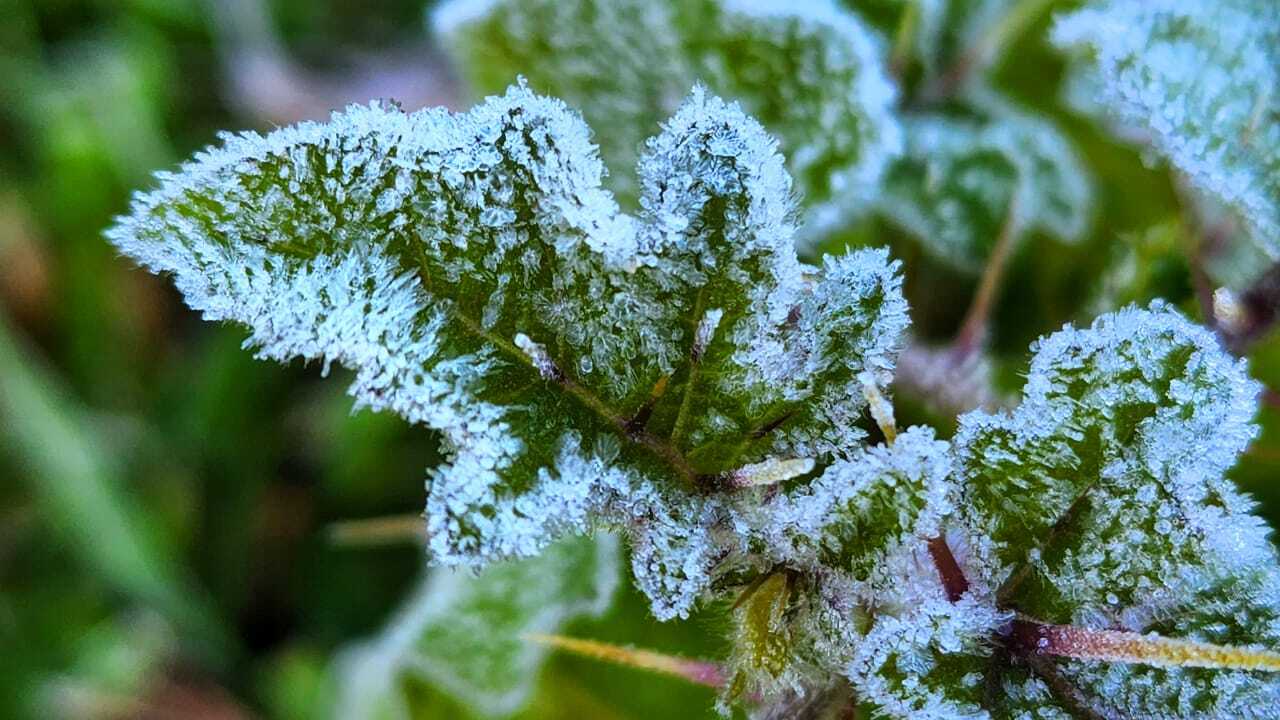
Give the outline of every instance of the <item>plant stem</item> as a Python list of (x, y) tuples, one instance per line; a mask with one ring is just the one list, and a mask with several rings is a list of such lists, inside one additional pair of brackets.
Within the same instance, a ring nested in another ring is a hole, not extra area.
[(406, 514), (371, 518), (340, 521), (330, 524), (327, 530), (328, 540), (335, 545), (344, 546), (378, 546), (407, 543), (423, 543), (426, 539), (426, 524), (421, 514)]
[(1017, 238), (1021, 233), (1018, 207), (1020, 203), (1016, 191), (1010, 201), (1006, 218), (1001, 227), (984, 269), (974, 296), (952, 346), (952, 357), (955, 365), (960, 365), (979, 349), (985, 341), (996, 295), (1002, 283)]
[(1280, 653), (1263, 649), (1223, 645), (1115, 630), (1096, 630), (1066, 625), (1045, 624), (1028, 618), (1015, 619), (1013, 633), (1026, 654), (1030, 654), (1166, 667), (1189, 667), (1280, 672)]
[(646, 650), (631, 648), (595, 641), (558, 635), (538, 634), (524, 635), (526, 640), (587, 657), (680, 678), (692, 683), (719, 690), (725, 686), (726, 680), (719, 665), (711, 662), (687, 659)]
[(954, 62), (923, 91), (922, 96), (927, 103), (937, 103), (952, 97), (967, 86), (974, 73), (985, 69), (991, 62), (997, 51), (1028, 28), (1054, 0), (1022, 0), (997, 22), (986, 29), (973, 44), (957, 57)]
[(894, 34), (893, 44), (889, 60), (889, 70), (891, 75), (900, 82), (906, 72), (913, 39), (918, 25), (919, 13), (919, 0), (911, 0), (904, 7)]
[(928, 541), (928, 549), (936, 567), (948, 598), (953, 603), (958, 601), (969, 588), (969, 583), (943, 536), (939, 535)]

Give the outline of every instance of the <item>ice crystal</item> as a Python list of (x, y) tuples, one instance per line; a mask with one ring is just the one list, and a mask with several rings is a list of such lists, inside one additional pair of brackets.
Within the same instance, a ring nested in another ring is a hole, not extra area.
[(1088, 50), (1087, 80), (1079, 81), (1100, 95), (1094, 99), (1124, 127), (1141, 133), (1152, 147), (1201, 190), (1237, 209), (1249, 224), (1257, 241), (1274, 257), (1280, 252), (1280, 14), (1271, 0), (1098, 0), (1059, 20), (1053, 36), (1060, 45)]
[(773, 140), (737, 107), (696, 88), (639, 159), (640, 211), (624, 215), (601, 184), (603, 170), (585, 124), (559, 101), (538, 97), (521, 85), (458, 116), (437, 109), (408, 114), (383, 105), (349, 108), (325, 124), (306, 123), (266, 135), (229, 136), (141, 196), (109, 235), (120, 249), (153, 270), (171, 273), (190, 305), (210, 319), (242, 322), (261, 356), (281, 360), (299, 356), (354, 369), (356, 402), (443, 432), (451, 460), (429, 474), (426, 513), (430, 555), (438, 563), (481, 565), (502, 557), (534, 555), (558, 535), (604, 524), (624, 528), (632, 539), (635, 576), (661, 618), (685, 613), (710, 584), (725, 510), (702, 492), (744, 466), (781, 456), (826, 463), (855, 445), (864, 400), (856, 388), (860, 372), (889, 373), (907, 320), (896, 269), (883, 252), (867, 250), (829, 261), (813, 282), (795, 257), (791, 181)]
[(642, 142), (677, 105), (689, 86), (698, 80), (721, 95), (737, 100), (779, 138), (808, 218), (800, 227), (804, 238), (816, 238), (869, 201), (889, 159), (900, 150), (901, 136), (891, 110), (897, 93), (884, 71), (882, 42), (851, 13), (826, 0), (783, 2), (779, 0), (533, 0), (452, 0), (436, 9), (432, 20), (473, 85), (484, 93), (504, 88), (519, 73), (525, 74), (533, 87), (561, 98), (580, 109), (600, 137), (603, 157), (612, 174), (611, 185), (625, 202), (639, 194), (629, 173)]

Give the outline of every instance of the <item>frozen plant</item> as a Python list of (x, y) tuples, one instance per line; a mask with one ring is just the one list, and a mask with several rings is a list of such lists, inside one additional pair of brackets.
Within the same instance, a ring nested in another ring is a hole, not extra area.
[[(1103, 315), (1086, 328), (1065, 327), (1035, 343), (1020, 403), (1010, 411), (963, 413), (950, 440), (925, 427), (897, 428), (888, 392), (908, 324), (899, 265), (883, 250), (861, 249), (806, 265), (796, 255), (798, 205), (791, 171), (802, 172), (805, 190), (829, 191), (809, 173), (822, 148), (787, 164), (773, 136), (737, 104), (695, 84), (639, 153), (632, 179), (611, 179), (627, 208), (605, 186), (605, 167), (586, 122), (561, 101), (537, 95), (522, 81), (462, 114), (373, 103), (265, 135), (230, 135), (139, 196), (108, 235), (117, 248), (151, 270), (170, 274), (190, 305), (207, 318), (245, 325), (260, 357), (349, 367), (356, 405), (393, 412), (444, 437), (450, 460), (426, 475), (425, 535), (431, 564), (490, 569), (476, 578), (437, 576), (385, 636), (358, 650), (344, 717), (410, 712), (393, 690), (401, 673), (429, 678), (493, 714), (517, 708), (528, 687), (486, 674), (475, 653), (520, 670), (538, 662), (515, 636), (553, 632), (570, 616), (601, 613), (613, 591), (612, 535), (628, 544), (632, 579), (660, 620), (721, 599), (731, 611), (730, 653), (714, 668), (645, 656), (645, 662), (719, 687), (723, 707), (742, 706), (759, 718), (838, 717), (859, 707), (888, 718), (1277, 718), (1280, 708), (1280, 568), (1264, 524), (1225, 474), (1258, 432), (1253, 420), (1260, 387), (1211, 334), (1162, 302)], [(1048, 164), (1028, 162), (991, 173), (942, 172), (1010, 203), (1017, 224), (1072, 227), (1071, 198), (1087, 195)], [(864, 84), (858, 30), (833, 9), (796, 18), (766, 3), (724, 3), (725, 23), (753, 23), (796, 40), (838, 32), (852, 46), (812, 51)], [(985, 120), (910, 118), (908, 135), (942, 148), (961, 136), (1001, 157), (1056, 143), (976, 89), (966, 99), (1026, 132), (990, 132)], [(849, 95), (852, 126), (881, 129), (859, 139), (858, 154), (896, 134), (898, 124), (857, 124), (886, 112), (881, 91)], [(845, 170), (871, 183), (875, 203), (912, 192), (899, 175), (862, 170)], [(667, 4), (600, 3), (639, 22), (666, 22)], [(452, 6), (445, 25), (466, 28), (507, 4), (490, 3), (467, 15)], [(576, 5), (527, 4), (532, 31)], [(710, 74), (712, 86), (732, 92), (753, 80)], [(1063, 36), (1080, 37), (1093, 9), (1064, 24)], [(496, 615), (496, 601), (520, 587), (520, 602)], [(1038, 182), (1069, 199), (1039, 201)], [(1230, 195), (1251, 210), (1266, 194)], [(616, 163), (630, 148), (614, 143), (606, 156)], [(454, 610), (483, 614), (451, 623)]]

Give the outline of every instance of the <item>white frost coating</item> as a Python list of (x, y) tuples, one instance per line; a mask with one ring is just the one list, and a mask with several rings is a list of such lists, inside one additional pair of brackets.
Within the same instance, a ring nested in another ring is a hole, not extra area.
[(389, 717), (407, 720), (412, 716), (398, 686), (406, 675), (431, 684), (476, 711), (488, 715), (508, 715), (520, 709), (529, 698), (539, 669), (549, 649), (523, 639), (529, 633), (554, 633), (578, 616), (598, 617), (609, 609), (620, 579), (619, 544), (615, 536), (602, 534), (595, 539), (572, 539), (553, 545), (542, 556), (496, 565), (477, 575), (457, 569), (440, 568), (430, 572), (377, 639), (347, 649), (339, 658), (339, 696), (332, 717), (343, 720), (370, 720)]
[[(1036, 574), (1040, 606), (1071, 609), (1061, 620), (1089, 628), (1116, 628), (1212, 642), (1249, 641), (1273, 645), (1280, 640), (1280, 596), (1276, 554), (1252, 505), (1223, 474), (1259, 431), (1252, 421), (1260, 387), (1247, 376), (1245, 362), (1226, 355), (1211, 332), (1192, 324), (1168, 307), (1157, 304), (1146, 310), (1131, 308), (1101, 318), (1085, 331), (1067, 328), (1037, 343), (1021, 406), (1007, 414), (973, 412), (962, 417), (955, 441), (967, 525), (993, 541), (978, 552), (998, 582), (1023, 563)], [(1168, 717), (1270, 717), (1280, 708), (1280, 686), (1265, 674), (1074, 662), (1062, 666), (1073, 683), (1123, 716), (1165, 713)], [(1069, 546), (1040, 552), (1054, 525), (1073, 514)]]
[[(725, 512), (714, 500), (688, 492), (678, 487), (662, 487), (636, 473), (610, 465), (613, 441), (596, 444), (596, 452), (589, 455), (580, 451), (581, 439), (570, 433), (563, 438), (555, 470), (560, 477), (592, 489), (590, 497), (585, 499), (603, 522), (619, 525), (628, 534), (632, 548), (631, 562), (635, 584), (649, 597), (651, 611), (659, 620), (686, 617), (710, 584), (717, 551), (711, 529), (723, 524)], [(553, 509), (560, 500), (553, 494), (545, 500)]]
[[(746, 377), (726, 381), (749, 387), (783, 383), (787, 369), (772, 353), (783, 352), (781, 332), (802, 288), (801, 269), (793, 248), (791, 181), (773, 139), (737, 105), (708, 94), (703, 86), (695, 86), (687, 102), (665, 125), (661, 134), (650, 140), (638, 167), (643, 189), (641, 202), (645, 231), (642, 241), (642, 265), (653, 266), (662, 285), (698, 287), (717, 274), (726, 275), (719, 280), (737, 291), (729, 298), (737, 303), (734, 314), (742, 314), (741, 300), (747, 300), (745, 317), (726, 331), (736, 348), (735, 359)], [(727, 200), (723, 217), (707, 217), (722, 228), (723, 237), (704, 227), (703, 217), (719, 201)]]
[[(1021, 406), (1011, 413), (992, 415), (976, 411), (961, 417), (955, 442), (961, 461), (975, 484), (982, 475), (995, 474), (1024, 488), (1017, 497), (992, 485), (993, 500), (1029, 526), (1045, 528), (1094, 480), (1102, 484), (1090, 492), (1116, 496), (1100, 509), (1117, 512), (1156, 500), (1173, 503), (1179, 521), (1158, 534), (1162, 542), (1179, 544), (1194, 537), (1216, 542), (1236, 537), (1242, 521), (1250, 525), (1245, 502), (1223, 474), (1256, 435), (1257, 427), (1251, 423), (1260, 386), (1248, 377), (1244, 361), (1228, 357), (1210, 332), (1193, 324), (1159, 303), (1147, 310), (1132, 308), (1102, 317), (1086, 332), (1067, 328), (1037, 343)], [(998, 524), (1010, 519), (975, 508), (990, 537), (1001, 543), (1005, 536)], [(1159, 586), (1161, 571), (1127, 566), (1127, 585), (1149, 581)], [(1097, 476), (1066, 479), (1081, 465), (1097, 468)], [(1123, 562), (1161, 563), (1162, 554), (1137, 555)], [(1093, 582), (1075, 586), (1078, 592), (1105, 579), (1098, 575)], [(1116, 517), (1117, 531), (1134, 524)], [(1245, 551), (1249, 563), (1259, 559), (1255, 552)], [(1090, 436), (1098, 438), (1095, 445), (1079, 444)]]
[[(442, 563), (482, 562), (489, 557), (536, 553), (557, 531), (579, 525), (582, 518), (561, 512), (529, 513), (530, 496), (511, 503), (500, 496), (501, 474), (526, 448), (510, 423), (509, 410), (476, 399), (476, 385), (496, 362), (491, 350), (459, 354), (448, 350), (451, 303), (434, 300), (388, 251), (414, 200), (414, 181), (471, 187), (463, 174), (503, 160), (487, 145), (507, 127), (553, 135), (568, 161), (550, 154), (543, 188), (550, 223), (558, 229), (556, 255), (573, 262), (572, 249), (596, 255), (606, 267), (623, 264), (635, 251), (629, 223), (620, 222), (610, 197), (597, 188), (601, 171), (582, 124), (561, 105), (517, 88), (460, 117), (435, 109), (408, 115), (381, 106), (353, 107), (324, 125), (307, 123), (261, 135), (224, 136), (224, 146), (201, 154), (178, 174), (161, 173), (161, 188), (135, 198), (133, 212), (108, 233), (117, 247), (154, 270), (171, 273), (190, 305), (211, 320), (233, 320), (247, 325), (260, 356), (283, 360), (296, 356), (343, 364), (357, 371), (351, 392), (359, 405), (391, 410), (412, 422), (441, 430), (454, 453), (450, 466), (432, 472), (427, 518), (431, 553)], [(462, 272), (463, 258), (450, 249), (457, 239), (431, 235), (439, 229), (424, 224), (412, 230), (449, 273)], [(280, 252), (268, 238), (289, 237), (316, 245), (314, 256), (299, 260)], [(266, 178), (282, 184), (256, 197), (245, 186)], [(536, 163), (519, 145), (506, 145), (516, 163)], [(362, 173), (396, 178), (384, 191)], [(598, 319), (577, 316), (572, 324), (590, 328)], [(185, 209), (198, 192), (207, 204)], [(495, 237), (495, 252), (503, 252), (501, 233)], [(430, 207), (424, 213), (448, 213), (451, 209)], [(555, 197), (561, 182), (568, 198)], [(347, 205), (332, 208), (333, 197)]]
[[(951, 470), (948, 443), (936, 440), (932, 430), (913, 426), (902, 433), (892, 447), (882, 445), (858, 450), (848, 459), (832, 464), (817, 479), (788, 493), (781, 493), (755, 508), (744, 510), (744, 522), (767, 544), (771, 561), (819, 571), (826, 566), (866, 581), (896, 548), (941, 534), (943, 519), (953, 511), (949, 477)], [(890, 517), (897, 522), (884, 523)]]
[(1237, 209), (1250, 225), (1255, 238), (1275, 259), (1280, 253), (1280, 14), (1271, 0), (1112, 0), (1090, 2), (1084, 9), (1060, 19), (1053, 30), (1056, 43), (1092, 52), (1095, 79), (1088, 84), (1102, 91), (1100, 100), (1123, 126), (1145, 131), (1152, 146), (1200, 189)]
[[(856, 426), (866, 404), (859, 375), (867, 372), (882, 387), (889, 385), (909, 320), (898, 273), (899, 263), (890, 260), (886, 250), (866, 248), (837, 257), (824, 256), (822, 276), (801, 303), (794, 344), (788, 357), (766, 359), (780, 368), (772, 378), (817, 379), (834, 388), (807, 400), (808, 421), (791, 423), (780, 436), (775, 449), (780, 454), (815, 457), (842, 456), (856, 448), (864, 433)], [(790, 391), (799, 396), (803, 393), (802, 386)], [(762, 345), (756, 352), (761, 356), (768, 348)]]
[(747, 398), (749, 412), (779, 400), (805, 403), (805, 419), (792, 422), (778, 440), (777, 454), (821, 458), (852, 446), (860, 432), (854, 422), (865, 406), (852, 375), (868, 367), (880, 375), (891, 369), (907, 319), (897, 267), (883, 251), (864, 250), (825, 262), (823, 279), (815, 285), (806, 282), (793, 248), (789, 175), (771, 137), (735, 103), (726, 103), (696, 86), (687, 102), (648, 145), (640, 163), (642, 236), (639, 275), (667, 290), (692, 297), (699, 286), (708, 285), (705, 300), (719, 315), (715, 342), (728, 342), (731, 358), (717, 373), (719, 387), (735, 406), (709, 407), (693, 430), (710, 438), (741, 428), (715, 425), (717, 415), (731, 420), (742, 413), (741, 398)]
[[(939, 663), (951, 657), (982, 660), (992, 652), (986, 641), (998, 627), (1009, 620), (1008, 614), (995, 611), (991, 605), (966, 597), (955, 604), (938, 595), (896, 614), (887, 613), (878, 618), (845, 670), (860, 699), (871, 702), (888, 717), (917, 720), (987, 720), (991, 717), (982, 707), (983, 689), (980, 675), (969, 682), (958, 682), (944, 674), (931, 675)], [(981, 668), (981, 662), (973, 662), (974, 667)]]
[(704, 354), (716, 332), (724, 313), (722, 309), (714, 308), (706, 311), (695, 332), (693, 347), (693, 356), (698, 359)]

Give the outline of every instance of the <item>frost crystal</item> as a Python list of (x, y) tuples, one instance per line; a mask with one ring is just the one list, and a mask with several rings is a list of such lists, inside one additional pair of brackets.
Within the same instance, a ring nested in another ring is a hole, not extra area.
[(696, 88), (639, 160), (639, 215), (624, 215), (601, 185), (603, 169), (583, 121), (558, 101), (537, 97), (521, 85), (458, 116), (437, 109), (408, 114), (380, 105), (349, 108), (325, 124), (303, 124), (266, 135), (230, 136), (143, 195), (109, 233), (117, 247), (153, 270), (170, 273), (190, 304), (209, 319), (242, 322), (262, 357), (315, 359), (352, 368), (356, 402), (443, 432), (451, 458), (428, 475), (427, 520), (430, 556), (438, 563), (482, 565), (496, 559), (535, 554), (556, 536), (601, 525), (624, 528), (633, 542), (633, 570), (660, 618), (685, 613), (714, 580), (729, 512), (704, 490), (734, 471), (770, 457), (806, 458), (825, 465), (862, 437), (854, 424), (866, 406), (855, 380), (861, 372), (889, 373), (907, 320), (896, 269), (883, 252), (867, 250), (828, 262), (813, 283), (795, 257), (791, 181), (773, 140), (737, 107)]
[(1197, 187), (1238, 210), (1251, 227), (1255, 238), (1275, 258), (1280, 252), (1280, 14), (1271, 0), (1102, 0), (1088, 3), (1084, 9), (1059, 20), (1053, 35), (1060, 45), (1087, 49), (1091, 55), (1087, 85), (1102, 94), (1099, 100), (1122, 126), (1143, 132), (1150, 144)]
[(477, 89), (490, 93), (508, 85), (518, 73), (528, 75), (531, 84), (580, 108), (601, 139), (603, 159), (612, 172), (611, 185), (627, 205), (639, 192), (628, 175), (642, 142), (675, 107), (695, 80), (740, 103), (780, 139), (807, 214), (802, 239), (817, 238), (870, 200), (889, 159), (900, 151), (900, 133), (891, 112), (897, 93), (883, 69), (883, 44), (853, 15), (828, 0), (785, 2), (777, 0), (485, 0), (451, 0), (434, 11), (434, 24)]

